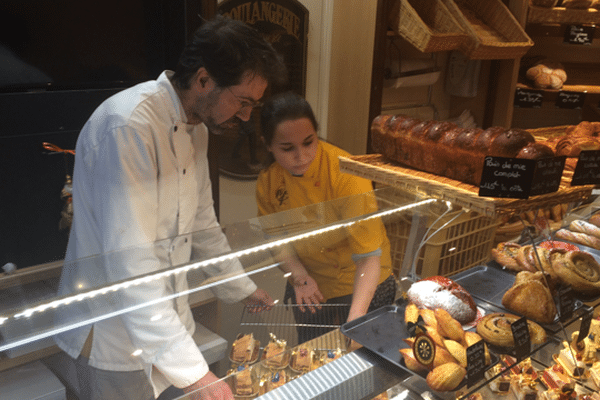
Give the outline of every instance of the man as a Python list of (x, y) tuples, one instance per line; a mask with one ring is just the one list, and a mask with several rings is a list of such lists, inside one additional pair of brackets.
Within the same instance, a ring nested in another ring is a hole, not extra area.
[[(183, 52), (176, 70), (163, 72), (157, 80), (142, 83), (113, 96), (100, 105), (84, 126), (77, 141), (73, 183), (74, 216), (61, 282), (61, 293), (66, 294), (128, 279), (227, 252), (228, 245), (216, 219), (212, 201), (207, 158), (208, 131), (219, 133), (248, 119), (269, 84), (280, 84), (286, 75), (281, 59), (256, 31), (241, 22), (219, 17), (201, 26)], [(219, 379), (210, 371), (192, 338), (194, 326), (186, 295), (173, 299), (173, 295), (189, 289), (185, 272), (118, 291), (109, 301), (101, 297), (81, 313), (91, 315), (108, 304), (118, 310), (171, 296), (169, 300), (57, 335), (57, 344), (76, 361), (81, 392), (89, 399), (153, 399), (171, 384), (191, 393)], [(272, 306), (272, 298), (245, 276), (238, 260), (206, 267), (203, 272), (211, 277), (239, 275), (238, 279), (214, 289), (217, 296), (227, 301), (241, 301), (259, 308)], [(226, 383), (218, 382), (191, 396), (217, 398), (234, 398)]]

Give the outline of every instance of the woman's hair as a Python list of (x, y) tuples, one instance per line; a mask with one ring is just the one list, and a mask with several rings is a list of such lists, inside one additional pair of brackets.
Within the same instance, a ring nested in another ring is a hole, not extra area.
[(219, 15), (213, 19), (202, 24), (195, 32), (191, 40), (183, 50), (172, 79), (175, 85), (182, 89), (189, 89), (191, 80), (199, 69), (204, 67), (219, 87), (227, 87), (236, 85), (240, 83), (244, 74), (248, 72), (261, 77), (274, 86), (283, 86), (287, 80), (287, 72), (283, 59), (268, 42), (264, 40), (257, 30), (242, 22)]
[(263, 105), (260, 117), (261, 131), (264, 141), (267, 146), (271, 145), (277, 126), (282, 122), (304, 118), (308, 118), (317, 132), (318, 124), (311, 107), (307, 101), (301, 96), (293, 92), (284, 92), (268, 99)]

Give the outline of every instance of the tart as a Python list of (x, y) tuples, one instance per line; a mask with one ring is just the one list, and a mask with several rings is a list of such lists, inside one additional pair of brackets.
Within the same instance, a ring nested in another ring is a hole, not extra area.
[(290, 367), (295, 371), (302, 373), (308, 372), (313, 369), (314, 350), (306, 345), (307, 344), (302, 344), (292, 352), (292, 356), (290, 362)]
[(237, 363), (252, 363), (257, 362), (260, 343), (256, 340), (254, 338), (252, 333), (248, 334), (239, 334), (232, 346), (232, 349), (230, 355), (230, 361)]
[(289, 363), (290, 355), (288, 351), (287, 342), (284, 340), (277, 340), (275, 336), (271, 334), (271, 340), (264, 349), (262, 355), (263, 364), (268, 367), (275, 368), (285, 368)]
[(554, 361), (562, 366), (564, 369), (571, 377), (587, 379), (589, 375), (588, 367), (592, 365), (596, 359), (596, 348), (589, 338), (585, 338), (577, 343), (579, 332), (575, 330), (572, 334), (570, 343), (563, 341), (563, 349), (561, 349), (558, 355), (553, 355)]
[[(511, 380), (510, 371), (506, 367), (498, 363), (491, 368), (484, 372), (485, 379), (489, 381), (488, 385), (490, 389), (493, 393), (500, 394), (505, 394), (509, 393)], [(498, 375), (494, 380), (493, 378)]]

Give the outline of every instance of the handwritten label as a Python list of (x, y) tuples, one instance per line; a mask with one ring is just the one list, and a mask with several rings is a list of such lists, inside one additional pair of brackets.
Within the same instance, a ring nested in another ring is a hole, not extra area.
[(472, 386), (480, 381), (484, 378), (485, 364), (485, 347), (484, 342), (482, 340), (466, 348), (467, 362), (467, 383), (468, 387)]
[(536, 164), (536, 160), (522, 159), (489, 156), (485, 158), (479, 190), (479, 196), (527, 199), (529, 195)]
[(564, 109), (581, 109), (585, 100), (586, 94), (587, 93), (583, 92), (562, 91), (562, 90), (558, 92), (557, 98), (555, 103), (556, 107)]
[(521, 108), (541, 108), (542, 103), (544, 96), (542, 91), (538, 90), (519, 88), (516, 89), (514, 100), (514, 106)]
[(600, 150), (587, 150), (581, 152), (577, 162), (571, 183), (571, 186), (585, 185), (590, 184), (600, 184)]
[(556, 192), (559, 189), (564, 168), (566, 160), (566, 156), (561, 156), (545, 159), (537, 160), (534, 174), (531, 185), (530, 196), (538, 195)]
[(558, 294), (559, 306), (560, 320), (564, 322), (571, 319), (573, 315), (575, 307), (575, 299), (571, 287), (566, 287), (561, 289)]
[(531, 349), (530, 344), (530, 337), (527, 320), (524, 316), (518, 320), (511, 324), (511, 328), (515, 345), (514, 349), (517, 361), (521, 361), (529, 355)]
[(593, 317), (593, 309), (590, 307), (582, 317), (582, 321), (581, 323), (579, 332), (578, 337), (576, 342), (578, 343), (588, 336), (588, 335), (590, 331), (591, 324)]
[(574, 25), (570, 25), (565, 28), (564, 43), (579, 45), (591, 45), (594, 34), (595, 26)]

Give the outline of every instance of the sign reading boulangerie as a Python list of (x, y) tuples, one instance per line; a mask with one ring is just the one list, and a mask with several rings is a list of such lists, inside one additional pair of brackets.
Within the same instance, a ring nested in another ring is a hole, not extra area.
[(250, 25), (263, 34), (265, 38), (283, 57), (289, 73), (289, 89), (301, 95), (305, 95), (308, 21), (308, 11), (300, 2), (293, 0), (254, 1), (244, 0), (226, 0), (219, 4), (218, 9), (219, 13), (233, 19), (242, 21)]

